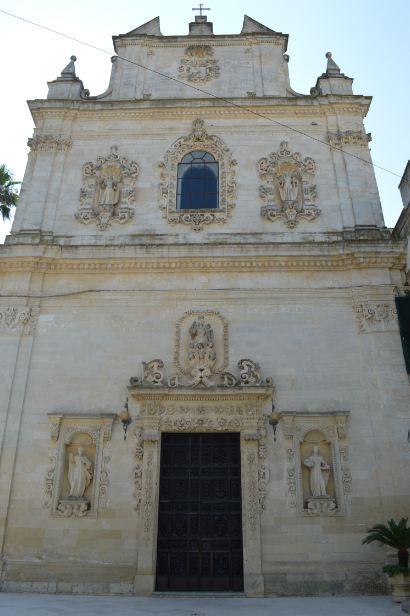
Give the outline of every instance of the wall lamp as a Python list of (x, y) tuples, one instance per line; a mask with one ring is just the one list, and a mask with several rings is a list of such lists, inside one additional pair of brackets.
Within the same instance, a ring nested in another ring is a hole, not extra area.
[(275, 407), (273, 403), (272, 405), (272, 411), (268, 418), (268, 423), (272, 426), (274, 437), (274, 442), (276, 442), (276, 432), (279, 421), (280, 420), (282, 415), (279, 413), (275, 411)]
[(122, 424), (122, 425), (124, 432), (124, 440), (125, 442), (126, 438), (128, 428), (132, 421), (131, 415), (130, 415), (128, 407), (128, 397), (127, 399), (124, 408), (118, 415), (119, 418)]

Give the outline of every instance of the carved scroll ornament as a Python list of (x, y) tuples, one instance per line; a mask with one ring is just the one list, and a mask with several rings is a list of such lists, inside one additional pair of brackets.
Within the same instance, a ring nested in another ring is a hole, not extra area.
[(397, 311), (395, 305), (389, 302), (384, 302), (365, 301), (360, 303), (356, 304), (355, 308), (360, 332), (366, 333), (374, 331), (384, 331), (391, 328), (397, 327)]
[(96, 162), (87, 162), (83, 167), (83, 184), (80, 194), (80, 208), (75, 216), (78, 222), (86, 224), (94, 221), (100, 230), (106, 230), (114, 220), (122, 224), (134, 218), (134, 210), (131, 206), (135, 202), (136, 194), (135, 184), (139, 173), (139, 168), (136, 162), (119, 156), (116, 146), (112, 146), (110, 154), (106, 157), (98, 157)]
[(300, 153), (296, 152), (292, 153), (287, 142), (282, 141), (278, 152), (271, 153), (268, 158), (262, 158), (258, 163), (258, 170), (261, 181), (260, 195), (265, 204), (261, 209), (261, 215), (268, 220), (273, 221), (282, 219), (288, 228), (295, 228), (301, 219), (312, 221), (320, 215), (320, 210), (315, 204), (317, 197), (316, 185), (312, 183), (316, 169), (316, 165), (313, 159), (309, 157), (302, 159)]
[(19, 332), (21, 331), (25, 334), (30, 334), (33, 332), (37, 319), (38, 309), (30, 307), (8, 306), (4, 307), (0, 307), (0, 332), (9, 333)]

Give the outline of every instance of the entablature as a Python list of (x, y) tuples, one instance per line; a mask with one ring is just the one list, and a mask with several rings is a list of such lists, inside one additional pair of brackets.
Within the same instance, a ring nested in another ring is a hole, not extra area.
[[(406, 263), (406, 240), (378, 240), (360, 241), (275, 243), (271, 242), (251, 243), (245, 242), (241, 244), (219, 241), (206, 243), (165, 244), (107, 245), (68, 246), (54, 245), (11, 244), (0, 246), (0, 271), (22, 271), (75, 273), (106, 272), (141, 272), (146, 273), (175, 272), (262, 272), (296, 270), (300, 271), (315, 270), (384, 268), (402, 270)], [(222, 245), (224, 254), (220, 252)]]
[(79, 118), (107, 119), (122, 118), (133, 119), (168, 118), (227, 117), (240, 117), (247, 116), (254, 110), (263, 115), (272, 116), (287, 114), (292, 115), (321, 115), (356, 114), (363, 118), (367, 115), (372, 98), (359, 95), (326, 95), (315, 97), (306, 96), (296, 97), (277, 97), (231, 98), (233, 105), (229, 106), (219, 99), (200, 98), (194, 99), (171, 99), (134, 100), (96, 100), (92, 101), (80, 100), (37, 99), (28, 101), (28, 105), (35, 122), (41, 118), (50, 117), (71, 120)]

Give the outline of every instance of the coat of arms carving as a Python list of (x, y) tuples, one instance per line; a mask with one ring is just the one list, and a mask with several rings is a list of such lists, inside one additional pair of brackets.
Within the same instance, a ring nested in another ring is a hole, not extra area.
[(219, 76), (219, 67), (218, 62), (214, 57), (214, 52), (211, 45), (191, 45), (186, 48), (184, 56), (181, 60), (179, 68), (179, 75), (187, 81), (195, 83), (204, 83), (213, 80)]
[(139, 168), (136, 162), (119, 156), (116, 146), (112, 146), (110, 154), (106, 157), (98, 157), (96, 162), (87, 162), (83, 167), (83, 184), (80, 194), (80, 208), (74, 216), (78, 221), (85, 224), (95, 221), (99, 229), (103, 230), (109, 227), (112, 221), (116, 221), (122, 224), (132, 219), (134, 215), (134, 210), (131, 206), (135, 200), (135, 185), (139, 172)]
[(316, 170), (315, 160), (307, 156), (302, 160), (301, 154), (297, 152), (292, 153), (287, 142), (282, 141), (278, 152), (271, 153), (268, 158), (262, 158), (258, 163), (259, 175), (262, 181), (260, 188), (260, 195), (265, 204), (261, 209), (261, 215), (271, 221), (282, 219), (288, 228), (294, 228), (301, 219), (312, 221), (319, 216), (321, 211), (315, 204), (317, 197), (316, 185), (312, 183)]

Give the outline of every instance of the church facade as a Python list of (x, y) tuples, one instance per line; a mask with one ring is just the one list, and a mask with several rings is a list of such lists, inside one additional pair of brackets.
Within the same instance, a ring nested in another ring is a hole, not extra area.
[(381, 570), (386, 554), (378, 548), (360, 545), (365, 532), (373, 524), (404, 516), (409, 509), (409, 382), (402, 351), (395, 300), (405, 285), (406, 245), (385, 227), (363, 121), (372, 99), (352, 93), (352, 79), (343, 74), (329, 52), (326, 69), (308, 95), (296, 93), (289, 84), (287, 37), (245, 16), (240, 34), (214, 36), (211, 23), (201, 14), (190, 24), (187, 36), (162, 36), (158, 18), (115, 38), (110, 83), (103, 95), (91, 96), (75, 73), (75, 56), (50, 85), (47, 99), (28, 101), (35, 125), (19, 204), (11, 233), (1, 251), (0, 342), (1, 346), (0, 485), (1, 586), (2, 590), (149, 595), (154, 592), (243, 591), (246, 595), (385, 592)]

